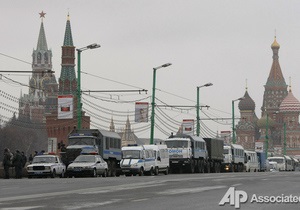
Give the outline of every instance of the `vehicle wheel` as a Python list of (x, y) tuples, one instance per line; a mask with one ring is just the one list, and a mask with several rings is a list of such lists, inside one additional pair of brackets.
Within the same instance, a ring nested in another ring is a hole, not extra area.
[(169, 167), (167, 167), (165, 172), (163, 173), (166, 175), (168, 175), (169, 171)]
[(112, 169), (111, 176), (114, 177), (116, 176), (116, 164), (114, 160), (111, 164), (112, 168), (111, 171)]
[(107, 162), (108, 168), (108, 177), (111, 177), (112, 175), (112, 163), (109, 159)]
[(142, 168), (140, 168), (140, 170), (138, 174), (140, 175), (138, 176), (143, 176), (144, 174), (144, 169)]
[(51, 178), (55, 178), (56, 177), (56, 173), (55, 169), (54, 169), (51, 175)]
[(93, 177), (97, 177), (97, 173), (96, 169), (93, 169), (92, 176)]
[(207, 169), (206, 170), (207, 173), (210, 173), (210, 164), (209, 161), (206, 165)]
[(204, 173), (204, 165), (203, 160), (200, 160), (199, 163), (199, 171), (200, 173)]
[(149, 172), (149, 175), (152, 176), (154, 175), (154, 171), (152, 167)]
[(31, 179), (33, 177), (29, 175), (28, 174), (28, 179)]
[(107, 173), (108, 173), (106, 168), (102, 176), (102, 177), (106, 178), (107, 177)]
[(190, 165), (190, 171), (188, 172), (193, 173), (195, 172), (195, 164), (193, 160), (192, 161)]
[(65, 176), (65, 171), (63, 170), (60, 176), (60, 178), (64, 178)]
[(157, 175), (159, 174), (159, 169), (160, 168), (156, 167), (155, 168), (154, 174)]

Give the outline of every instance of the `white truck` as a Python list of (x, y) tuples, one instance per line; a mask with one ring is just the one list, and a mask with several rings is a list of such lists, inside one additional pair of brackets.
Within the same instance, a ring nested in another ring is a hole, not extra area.
[(229, 172), (241, 172), (244, 170), (245, 158), (244, 150), (243, 146), (236, 144), (228, 144), (224, 145), (224, 159), (222, 165), (222, 171)]
[(186, 135), (171, 135), (165, 142), (168, 148), (169, 155), (170, 161), (170, 168), (171, 172), (177, 172), (181, 173), (186, 172), (192, 173), (197, 172), (203, 172), (206, 170), (207, 166), (208, 153), (207, 150), (206, 143), (201, 137), (190, 135)]
[(133, 175), (137, 175), (141, 176), (145, 174), (153, 175), (155, 171), (155, 151), (151, 148), (147, 148), (143, 146), (131, 145), (133, 146), (126, 146), (121, 148), (122, 158), (120, 164), (121, 169), (122, 173), (126, 175), (126, 176)]

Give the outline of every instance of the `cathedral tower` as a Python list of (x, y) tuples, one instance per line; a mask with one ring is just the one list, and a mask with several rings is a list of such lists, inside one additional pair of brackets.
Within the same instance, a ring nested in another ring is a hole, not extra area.
[(257, 122), (258, 119), (255, 113), (255, 103), (253, 99), (250, 96), (246, 86), (246, 90), (244, 96), (244, 100), (240, 100), (238, 106), (240, 110), (240, 115), (241, 119), (236, 127), (237, 141), (237, 143), (242, 145), (245, 149), (252, 150), (256, 149), (255, 148), (255, 141), (258, 139), (259, 135), (258, 131)]
[(280, 113), (279, 114), (279, 109), (280, 105), (284, 99), (288, 94), (287, 85), (283, 76), (279, 62), (279, 57), (278, 55), (280, 46), (277, 41), (275, 36), (274, 41), (271, 46), (273, 53), (273, 61), (272, 65), (266, 85), (264, 86), (265, 88), (263, 99), (263, 104), (261, 108), (262, 112), (262, 116), (267, 116), (274, 121), (274, 127), (270, 129), (271, 134), (270, 139), (273, 143), (273, 145), (281, 145), (281, 139), (282, 125), (281, 121), (282, 117)]

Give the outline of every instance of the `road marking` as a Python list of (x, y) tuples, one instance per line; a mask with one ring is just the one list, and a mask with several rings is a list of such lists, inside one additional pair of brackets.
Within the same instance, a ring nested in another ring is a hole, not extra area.
[(66, 206), (62, 208), (66, 209), (80, 209), (93, 208), (102, 206), (107, 205), (121, 201), (121, 199), (114, 199), (113, 200), (102, 202), (96, 203), (92, 203), (90, 202), (81, 204), (77, 204), (70, 206)]
[(237, 183), (237, 184), (230, 185), (234, 187), (242, 185), (241, 183)]
[(159, 192), (156, 194), (169, 195), (181, 194), (190, 193), (195, 193), (207, 191), (212, 190), (218, 189), (227, 188), (227, 186), (211, 186), (209, 187), (205, 187), (189, 188), (175, 189), (163, 191), (164, 192)]
[(140, 199), (132, 200), (132, 202), (138, 202), (142, 201), (149, 200), (148, 198), (143, 198), (145, 199)]
[(137, 185), (125, 186), (121, 187), (117, 186), (113, 188), (105, 190), (100, 189), (98, 190), (91, 191), (79, 193), (77, 194), (94, 194), (105, 193), (118, 191), (125, 190), (131, 190), (135, 189), (151, 187), (155, 187), (164, 185), (165, 184), (161, 184), (157, 183), (159, 184), (143, 185), (145, 184), (141, 185)]
[(137, 183), (120, 185), (112, 187), (112, 186), (101, 187), (89, 188), (75, 190), (63, 191), (46, 193), (32, 194), (16, 196), (0, 198), (0, 203), (4, 201), (22, 200), (39, 198), (44, 197), (58, 196), (62, 195), (73, 194), (91, 194), (112, 192), (124, 190), (138, 189), (139, 188), (154, 187), (158, 186), (163, 185), (164, 182), (156, 181), (157, 180), (148, 182), (141, 183)]
[(1, 210), (23, 210), (36, 209), (36, 208), (40, 209), (44, 207), (45, 206), (29, 206), (27, 207), (13, 207), (5, 208), (1, 208)]

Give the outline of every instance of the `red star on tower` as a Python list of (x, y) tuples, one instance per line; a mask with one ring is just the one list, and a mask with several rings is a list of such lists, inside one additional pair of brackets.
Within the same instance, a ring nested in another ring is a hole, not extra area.
[(38, 14), (40, 14), (40, 18), (45, 18), (45, 14), (47, 14), (42, 11), (42, 12)]

